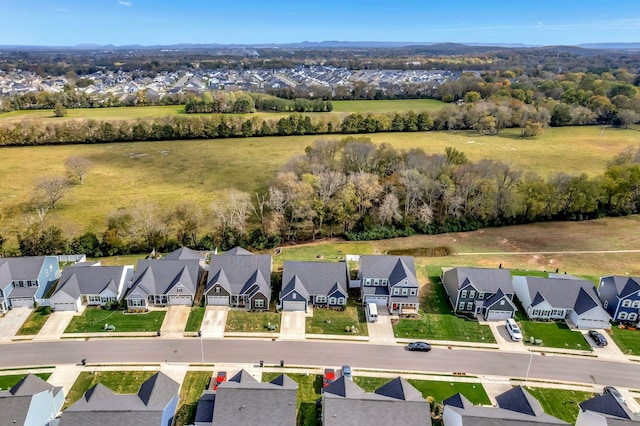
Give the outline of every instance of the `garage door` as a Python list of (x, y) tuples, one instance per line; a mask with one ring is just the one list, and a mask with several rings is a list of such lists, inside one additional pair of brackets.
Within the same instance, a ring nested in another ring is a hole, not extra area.
[(509, 318), (512, 318), (512, 312), (510, 311), (506, 311), (492, 310), (487, 313), (486, 320), (505, 320)]
[(593, 320), (589, 319), (582, 319), (575, 325), (579, 328), (584, 329), (598, 329), (609, 328), (610, 324), (606, 321)]
[(387, 304), (387, 299), (386, 297), (374, 296), (366, 296), (365, 303), (374, 303), (377, 305), (386, 306)]
[(57, 311), (77, 311), (77, 307), (75, 303), (71, 302), (52, 302), (51, 305), (52, 310)]
[(306, 309), (306, 302), (302, 302), (284, 301), (283, 304), (283, 310), (286, 311), (305, 311)]
[(189, 305), (189, 307), (192, 303), (192, 300), (190, 296), (170, 296), (168, 301), (170, 305)]
[(32, 307), (34, 302), (33, 298), (17, 298), (13, 299), (10, 299), (11, 303), (12, 306), (17, 307)]
[(229, 304), (229, 296), (208, 296), (207, 299), (207, 305), (220, 306), (228, 306)]

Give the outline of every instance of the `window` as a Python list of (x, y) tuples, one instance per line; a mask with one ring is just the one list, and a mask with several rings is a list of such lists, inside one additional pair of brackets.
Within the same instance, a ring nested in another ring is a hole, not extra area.
[(608, 300), (605, 300), (603, 304), (603, 307), (606, 309), (608, 306)]
[(264, 300), (260, 299), (258, 299), (254, 301), (254, 306), (257, 308), (263, 308), (264, 306)]
[(485, 295), (485, 293), (483, 292), (478, 292), (478, 299), (484, 299)]
[(329, 304), (332, 305), (336, 305), (336, 301), (337, 301), (335, 297), (331, 297), (330, 299), (329, 297)]
[(410, 295), (414, 296), (417, 295), (417, 289), (410, 289)]
[(466, 298), (467, 296), (467, 290), (462, 290), (460, 296), (462, 298)]
[(217, 286), (214, 291), (216, 293), (221, 293), (221, 287)]
[(467, 310), (471, 311), (473, 308), (473, 302), (467, 302)]
[(633, 301), (632, 306), (634, 308), (640, 308), (640, 300), (635, 300), (637, 301)]
[(621, 320), (627, 320), (627, 314), (628, 316), (627, 312), (620, 312), (618, 318)]
[(469, 298), (475, 298), (476, 292), (474, 290), (470, 290), (469, 293)]
[(505, 300), (504, 299), (500, 301), (500, 305), (503, 306), (505, 305)]
[(365, 285), (371, 285), (371, 279), (366, 279), (365, 281)]
[(536, 309), (535, 311), (534, 309), (532, 315), (535, 316), (540, 316), (541, 312), (541, 311)]
[(292, 294), (292, 299), (297, 299), (297, 294), (295, 293)]
[(345, 298), (341, 297), (337, 299), (337, 304), (339, 305), (343, 305), (347, 302), (345, 302)]
[(465, 302), (460, 302), (459, 305), (459, 310), (464, 310), (465, 308)]
[(637, 319), (637, 315), (639, 314), (636, 313), (629, 313), (628, 318), (626, 318), (630, 321), (635, 321)]
[(630, 302), (632, 301), (627, 299), (622, 302), (622, 307), (631, 307), (632, 302)]
[(91, 295), (89, 296), (88, 297), (88, 301), (91, 302), (95, 303), (97, 302), (101, 302), (101, 300), (100, 296)]
[(326, 303), (326, 296), (316, 296), (315, 298), (315, 302), (318, 303)]
[(177, 287), (176, 290), (177, 293), (181, 293), (183, 292), (183, 288), (181, 287)]
[(143, 301), (138, 299), (134, 299), (128, 301), (129, 306), (140, 307), (138, 306), (143, 306)]
[(403, 288), (402, 291), (402, 295), (406, 296), (407, 294), (408, 296), (408, 290), (407, 288)]
[(374, 279), (374, 285), (376, 286), (380, 284), (379, 279)]
[(398, 288), (394, 288), (393, 291), (393, 295), (399, 295), (400, 293), (400, 289)]

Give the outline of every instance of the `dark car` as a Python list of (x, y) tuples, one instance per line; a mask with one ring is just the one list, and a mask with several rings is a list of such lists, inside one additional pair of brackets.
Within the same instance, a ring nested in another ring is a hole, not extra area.
[(608, 343), (604, 335), (599, 332), (595, 330), (589, 330), (588, 335), (593, 339), (597, 346), (606, 346)]
[(620, 404), (626, 405), (626, 402), (624, 398), (616, 388), (612, 386), (605, 386), (603, 390), (605, 392), (603, 393), (608, 393), (612, 395)]
[(422, 351), (427, 352), (431, 350), (431, 345), (425, 342), (412, 342), (407, 345), (407, 349), (411, 351)]
[(326, 368), (324, 372), (323, 381), (323, 387), (327, 387), (330, 384), (335, 381), (336, 377), (335, 372), (335, 370), (330, 368)]
[(223, 371), (221, 371), (217, 373), (214, 384), (213, 389), (215, 391), (217, 390), (219, 386), (222, 382), (226, 381), (227, 377), (227, 372)]

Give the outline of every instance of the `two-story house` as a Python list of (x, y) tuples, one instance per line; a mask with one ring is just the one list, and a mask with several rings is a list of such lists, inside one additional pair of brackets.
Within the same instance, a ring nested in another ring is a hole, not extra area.
[(420, 286), (416, 277), (414, 257), (408, 256), (392, 256), (367, 255), (360, 256), (358, 277), (360, 281), (360, 286), (363, 304), (372, 303), (387, 307), (390, 314), (409, 315), (414, 315), (418, 314), (419, 299), (418, 295)]
[(597, 290), (599, 298), (602, 303), (603, 308), (607, 311), (614, 321), (638, 323), (640, 319), (640, 277), (616, 276), (608, 276), (600, 279), (600, 283)]
[(514, 292), (512, 284), (510, 272), (504, 269), (478, 268), (455, 268), (444, 271), (441, 279), (454, 311), (459, 314), (474, 316), (481, 315), (487, 320), (502, 320), (511, 318), (515, 315), (516, 307), (513, 301)]
[(40, 303), (51, 286), (61, 275), (57, 256), (38, 256), (36, 257), (22, 257), (0, 258), (0, 312), (4, 312), (11, 307), (32, 307), (36, 302)]

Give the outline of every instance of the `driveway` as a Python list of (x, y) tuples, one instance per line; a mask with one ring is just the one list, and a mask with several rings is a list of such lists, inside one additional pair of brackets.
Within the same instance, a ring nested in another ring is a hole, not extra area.
[(602, 347), (598, 347), (595, 343), (593, 339), (588, 335), (588, 331), (584, 330), (580, 332), (582, 332), (584, 336), (586, 341), (590, 344), (593, 349), (593, 353), (600, 359), (603, 359), (611, 361), (627, 362), (631, 362), (627, 356), (622, 352), (613, 340), (611, 336), (604, 330), (597, 330), (603, 335), (604, 335), (608, 342), (607, 346)]
[(279, 340), (305, 340), (305, 335), (306, 313), (303, 311), (283, 311), (281, 318), (280, 336)]
[(479, 320), (480, 324), (484, 324), (489, 326), (496, 341), (498, 345), (500, 350), (511, 351), (527, 352), (528, 350), (523, 341), (513, 341), (510, 336), (506, 328), (504, 321), (489, 321)]
[(378, 305), (378, 316), (376, 322), (367, 322), (369, 338), (369, 343), (383, 345), (395, 345), (396, 342), (389, 314), (387, 307)]
[(178, 338), (183, 337), (185, 329), (191, 309), (189, 306), (169, 306), (167, 309), (167, 313), (160, 329), (162, 338)]
[(59, 339), (75, 315), (80, 315), (82, 311), (79, 313), (72, 311), (55, 311), (57, 312), (52, 312), (38, 334), (34, 338), (34, 340), (52, 340)]
[(229, 309), (229, 306), (207, 306), (205, 312), (201, 327), (202, 336), (208, 338), (223, 338)]
[(10, 310), (6, 313), (4, 317), (0, 318), (0, 341), (10, 341), (21, 327), (32, 311), (32, 308), (22, 307), (18, 307)]

